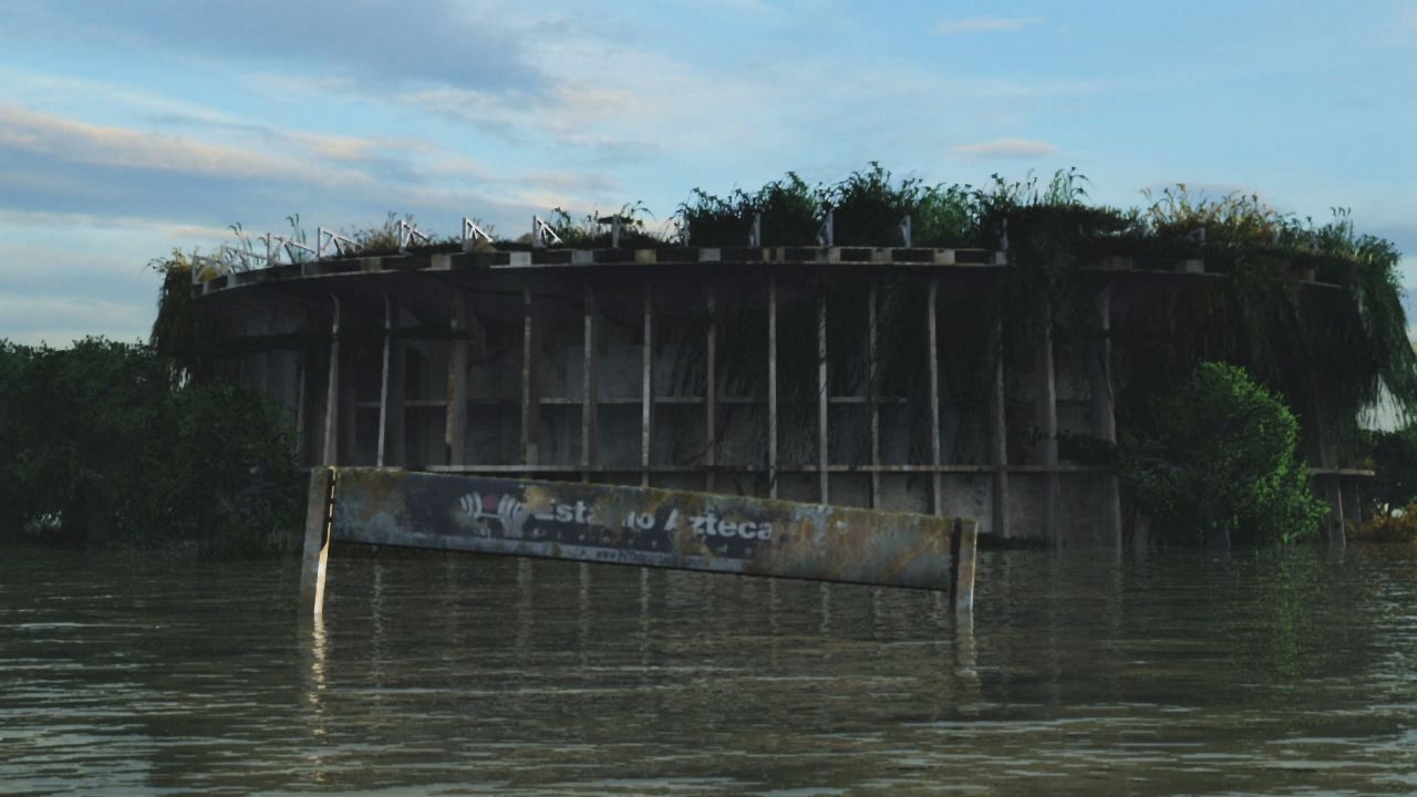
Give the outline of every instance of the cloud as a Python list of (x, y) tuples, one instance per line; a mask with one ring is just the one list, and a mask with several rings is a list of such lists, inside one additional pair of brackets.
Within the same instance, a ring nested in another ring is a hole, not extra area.
[(113, 126), (96, 125), (51, 114), (39, 113), (9, 105), (0, 105), (0, 147), (53, 157), (60, 160), (103, 166), (126, 167), (185, 172), (202, 175), (262, 174), (277, 173), (298, 165), (265, 155), (197, 142), (178, 136)]
[(961, 156), (978, 159), (1010, 159), (1031, 158), (1048, 156), (1057, 152), (1057, 147), (1050, 143), (1017, 138), (1003, 138), (990, 141), (955, 147), (952, 152)]
[(952, 35), (994, 32), (1011, 32), (1043, 23), (1044, 19), (1040, 17), (974, 17), (942, 22), (933, 31), (940, 35)]
[(128, 47), (179, 53), (196, 63), (209, 64), (220, 60), (280, 64), (282, 69), (307, 75), (313, 67), (341, 77), (358, 77), (361, 82), (394, 85), (420, 82), (483, 87), (490, 90), (534, 94), (544, 85), (539, 69), (522, 54), (523, 31), (508, 28), (502, 10), (480, 4), (474, 7), (451, 0), (426, 0), (413, 6), (397, 0), (310, 0), (294, 3), (283, 0), (185, 0), (178, 4), (151, 2), (85, 4), (80, 12), (59, 3), (21, 2), (6, 14), (23, 22), (5, 26), (12, 36), (79, 38), (103, 42), (104, 47)]

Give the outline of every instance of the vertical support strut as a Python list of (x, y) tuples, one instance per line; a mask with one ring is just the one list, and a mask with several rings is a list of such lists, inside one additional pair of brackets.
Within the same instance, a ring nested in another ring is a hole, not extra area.
[(327, 377), (326, 403), (324, 431), (321, 464), (336, 465), (339, 451), (340, 357), (341, 302), (338, 296), (332, 296), (333, 308), (329, 362)]
[(880, 428), (880, 411), (877, 392), (877, 356), (878, 326), (877, 312), (878, 286), (873, 280), (867, 297), (868, 305), (867, 379), (866, 391), (868, 408), (870, 416), (870, 452), (872, 469), (870, 477), (870, 507), (878, 510), (881, 506), (881, 474), (879, 470), (881, 463)]
[(467, 335), (469, 322), (466, 297), (459, 292), (454, 295), (451, 306), (450, 323), (451, 336), (447, 379), (447, 403), (445, 415), (444, 451), (447, 465), (459, 466), (466, 464), (467, 399), (466, 387), (467, 383), (468, 349)]
[(406, 402), (407, 394), (406, 376), (407, 344), (401, 337), (392, 333), (399, 331), (401, 323), (400, 308), (396, 302), (390, 302), (392, 324), (390, 346), (388, 417), (385, 462), (385, 466), (401, 466), (406, 463), (407, 423)]
[(1330, 546), (1342, 549), (1346, 543), (1344, 500), (1342, 493), (1342, 482), (1338, 467), (1338, 458), (1334, 439), (1328, 421), (1328, 403), (1315, 373), (1310, 369), (1310, 382), (1314, 420), (1318, 441), (1320, 466), (1324, 471), (1318, 478), (1319, 489), (1331, 509), (1326, 529), (1326, 540)]
[(1044, 523), (1046, 536), (1054, 547), (1061, 547), (1063, 543), (1058, 515), (1058, 476), (1056, 376), (1052, 329), (1053, 321), (1051, 302), (1045, 298), (1042, 310), (1042, 330), (1035, 370), (1035, 417), (1040, 439), (1037, 446), (1037, 464), (1043, 468), (1044, 488)]
[(653, 428), (655, 391), (654, 384), (654, 336), (653, 313), (653, 286), (647, 280), (644, 287), (643, 330), (643, 373), (642, 378), (641, 487), (649, 487), (653, 445)]
[(310, 357), (310, 346), (301, 347), (297, 369), (297, 409), (296, 416), (295, 451), (297, 464), (304, 465), (312, 459), (308, 450), (306, 435), (307, 401), (309, 400), (307, 382), (310, 377), (309, 361)]
[(941, 442), (940, 393), (938, 350), (937, 318), (938, 278), (932, 277), (929, 282), (927, 297), (927, 348), (929, 360), (928, 369), (929, 389), (930, 451), (932, 471), (931, 476), (931, 513), (937, 515), (942, 513), (942, 478), (939, 468), (942, 462)]
[(382, 468), (386, 463), (386, 456), (389, 408), (391, 350), (392, 307), (390, 298), (387, 292), (383, 295), (384, 303), (384, 318), (380, 386), (378, 435), (376, 447), (376, 466)]
[(1009, 487), (1007, 435), (1007, 397), (1005, 379), (1005, 356), (1001, 322), (996, 321), (991, 332), (993, 367), (990, 400), (991, 429), (990, 436), (990, 463), (993, 470), (991, 531), (999, 539), (1008, 539), (1010, 535), (1008, 494)]
[(594, 293), (588, 283), (583, 283), (584, 311), (583, 401), (582, 406), (582, 469), (581, 480), (588, 483), (591, 479), (591, 472), (597, 463), (598, 403), (599, 398), (596, 336), (597, 326), (595, 322), (596, 310)]
[(301, 586), (302, 616), (318, 616), (322, 614), (333, 507), (335, 483), (335, 470), (331, 467), (317, 467), (312, 470), (307, 495), (307, 509), (301, 575)]
[(819, 499), (822, 504), (830, 503), (829, 486), (829, 384), (827, 338), (827, 298), (825, 292), (819, 288), (817, 300), (817, 324), (818, 392), (818, 453), (817, 460), (819, 483)]
[(521, 456), (523, 466), (535, 466), (538, 462), (538, 433), (539, 409), (534, 388), (532, 295), (529, 288), (523, 288), (523, 328), (522, 351), (521, 420)]
[[(1100, 322), (1100, 336), (1093, 348), (1093, 355), (1090, 367), (1094, 437), (1116, 444), (1115, 393), (1112, 368), (1111, 307), (1113, 287), (1110, 282), (1095, 297), (1095, 306)], [(1121, 550), (1121, 516), (1119, 479), (1114, 469), (1101, 475), (1102, 482), (1100, 537), (1100, 547)]]
[(978, 527), (977, 523), (956, 518), (952, 523), (951, 544), (951, 561), (952, 579), (950, 601), (957, 615), (968, 615), (972, 614), (975, 576), (977, 557), (977, 543)]
[(711, 280), (707, 292), (707, 306), (708, 320), (706, 338), (706, 363), (705, 424), (706, 436), (705, 463), (706, 473), (705, 482), (707, 491), (712, 493), (715, 489), (718, 441), (717, 436), (717, 339), (717, 327), (718, 315), (717, 311), (718, 285), (717, 280)]
[(768, 450), (769, 496), (775, 499), (778, 495), (778, 398), (777, 359), (778, 355), (777, 338), (778, 316), (777, 277), (774, 273), (769, 279), (768, 308)]

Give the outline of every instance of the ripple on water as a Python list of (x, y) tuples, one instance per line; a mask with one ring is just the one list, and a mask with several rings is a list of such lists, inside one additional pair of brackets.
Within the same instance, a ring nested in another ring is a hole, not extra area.
[(676, 794), (940, 794), (1407, 793), (1417, 789), (1417, 563), (1409, 553), (1353, 549), (1340, 561), (1305, 552), (1216, 563), (1185, 553), (1121, 561), (1026, 552), (984, 554), (973, 624), (956, 624), (930, 593), (481, 558), (331, 561), (327, 615), (317, 627), (297, 622), (293, 566), (243, 563), (174, 568), (40, 554), (0, 557), (0, 792), (49, 793)]

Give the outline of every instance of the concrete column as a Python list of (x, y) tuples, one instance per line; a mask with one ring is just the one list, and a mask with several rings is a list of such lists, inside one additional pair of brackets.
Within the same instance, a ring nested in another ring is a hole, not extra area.
[(992, 532), (1000, 539), (1010, 538), (1008, 497), (1009, 487), (1007, 444), (1007, 399), (1005, 377), (1002, 327), (1000, 322), (996, 322), (991, 333), (993, 358), (990, 398), (990, 463), (993, 471)]
[(446, 398), (444, 446), (445, 464), (459, 466), (467, 464), (466, 444), (468, 341), (469, 318), (466, 298), (459, 292), (452, 299), (450, 311), (450, 332)]
[(707, 492), (713, 492), (716, 486), (715, 471), (717, 464), (717, 424), (718, 418), (717, 391), (717, 315), (718, 281), (710, 281), (707, 290), (707, 309), (708, 320), (705, 344), (706, 348), (705, 364), (706, 370), (705, 419), (706, 438), (705, 461), (706, 470), (705, 483)]
[(867, 401), (870, 419), (870, 452), (872, 469), (870, 477), (870, 508), (877, 509), (881, 507), (881, 474), (879, 470), (881, 463), (880, 424), (880, 410), (877, 393), (877, 368), (878, 320), (877, 316), (878, 302), (878, 286), (874, 281), (870, 287), (868, 298), (867, 387)]
[(301, 573), (301, 611), (303, 616), (318, 616), (322, 615), (333, 506), (334, 470), (326, 467), (316, 467), (311, 473), (307, 495), (307, 513)]
[[(1111, 303), (1113, 287), (1110, 283), (1093, 298), (1099, 319), (1100, 336), (1091, 347), (1089, 366), (1093, 435), (1109, 443), (1116, 444), (1115, 395), (1112, 368), (1111, 317)], [(1102, 475), (1099, 539), (1100, 547), (1121, 549), (1121, 517), (1119, 481), (1115, 469)]]
[(777, 290), (777, 276), (769, 277), (768, 292), (768, 450), (769, 496), (775, 499), (778, 495), (778, 411), (777, 358), (778, 354), (777, 339), (777, 313), (778, 309)]
[(827, 300), (824, 292), (819, 292), (817, 299), (817, 325), (818, 389), (818, 453), (819, 501), (823, 504), (830, 503), (829, 454), (829, 380), (827, 338)]
[(1328, 408), (1326, 398), (1316, 374), (1311, 369), (1310, 377), (1315, 435), (1319, 446), (1319, 468), (1326, 472), (1318, 477), (1321, 492), (1331, 509), (1326, 531), (1327, 542), (1332, 546), (1340, 548), (1346, 544), (1346, 534), (1344, 524), (1344, 504), (1341, 486), (1341, 478), (1338, 474), (1338, 460), (1335, 442), (1328, 420)]
[(391, 356), (392, 306), (389, 295), (384, 293), (384, 318), (380, 386), (378, 434), (376, 448), (376, 467), (385, 467), (386, 461), (389, 407)]
[(302, 347), (298, 355), (297, 370), (297, 399), (296, 416), (295, 453), (297, 463), (303, 466), (314, 458), (309, 454), (306, 438), (307, 401), (309, 400), (307, 392), (307, 382), (309, 378), (309, 361), (311, 357), (308, 345)]
[(396, 335), (400, 325), (400, 309), (395, 303), (392, 307), (393, 326), (390, 331), (387, 424), (384, 461), (386, 466), (397, 467), (406, 464), (407, 435), (406, 395), (406, 375), (407, 343)]
[(1062, 539), (1058, 515), (1058, 476), (1056, 470), (1058, 465), (1057, 432), (1056, 378), (1052, 328), (1053, 319), (1051, 302), (1045, 298), (1041, 313), (1041, 327), (1035, 364), (1035, 426), (1039, 436), (1035, 456), (1036, 464), (1043, 468), (1044, 490), (1044, 522), (1046, 535), (1052, 546), (1061, 547)]
[(929, 396), (930, 446), (931, 458), (930, 463), (934, 469), (931, 474), (931, 514), (939, 515), (942, 511), (942, 476), (938, 469), (942, 462), (940, 400), (940, 382), (938, 352), (937, 319), (938, 278), (930, 278), (927, 295), (927, 338)]
[(584, 306), (584, 343), (582, 424), (582, 482), (591, 482), (591, 470), (598, 464), (598, 377), (597, 314), (594, 294), (588, 283), (583, 286)]
[(539, 395), (535, 385), (534, 356), (534, 325), (532, 296), (529, 289), (523, 288), (522, 388), (521, 393), (521, 442), (522, 464), (526, 466), (538, 465), (539, 451), (538, 427), (539, 423)]
[(654, 335), (653, 292), (652, 284), (646, 281), (644, 288), (643, 325), (642, 374), (641, 487), (649, 487), (652, 461), (655, 388), (654, 377)]
[(331, 337), (329, 349), (329, 362), (327, 374), (326, 399), (321, 463), (325, 465), (336, 465), (338, 456), (340, 431), (339, 419), (340, 411), (340, 346), (341, 304), (339, 297), (332, 296), (333, 312), (331, 324)]

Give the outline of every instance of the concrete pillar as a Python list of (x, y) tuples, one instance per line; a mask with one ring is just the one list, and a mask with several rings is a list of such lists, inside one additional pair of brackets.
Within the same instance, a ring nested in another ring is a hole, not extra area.
[(301, 611), (303, 616), (318, 616), (322, 615), (333, 505), (334, 471), (327, 467), (316, 467), (311, 473), (307, 495), (307, 512), (301, 574)]
[(534, 362), (535, 357), (534, 350), (535, 327), (533, 313), (533, 300), (529, 289), (523, 288), (522, 384), (521, 397), (521, 442), (522, 464), (526, 466), (534, 466), (539, 462), (539, 394), (536, 388)]
[(993, 362), (990, 395), (990, 464), (993, 470), (992, 533), (1000, 539), (1010, 539), (1009, 516), (1009, 483), (1007, 441), (1007, 400), (1004, 365), (1004, 355), (1001, 322), (996, 322), (991, 334), (993, 355)]
[(392, 337), (392, 303), (389, 296), (386, 292), (383, 297), (384, 301), (384, 320), (382, 344), (379, 409), (379, 421), (376, 448), (376, 467), (386, 467), (387, 441), (389, 426), (391, 359)]
[[(1111, 316), (1111, 303), (1113, 287), (1110, 283), (1093, 298), (1099, 319), (1099, 337), (1092, 345), (1089, 358), (1089, 373), (1092, 402), (1092, 424), (1094, 436), (1112, 444), (1116, 444), (1115, 391), (1112, 369)], [(1119, 480), (1115, 469), (1101, 475), (1099, 541), (1100, 547), (1121, 549), (1121, 520)]]
[(940, 381), (938, 351), (937, 318), (938, 278), (931, 278), (927, 289), (927, 365), (928, 381), (930, 436), (931, 492), (931, 514), (940, 515), (942, 511), (942, 477), (938, 467), (942, 464), (940, 398)]
[(295, 453), (297, 463), (303, 466), (311, 462), (314, 457), (310, 455), (306, 440), (307, 408), (308, 395), (307, 384), (309, 379), (311, 354), (308, 345), (299, 350), (296, 371), (297, 388), (296, 413)]
[(769, 496), (775, 499), (778, 495), (778, 410), (777, 359), (778, 355), (777, 336), (778, 317), (777, 278), (775, 274), (769, 278), (768, 293), (768, 450)]
[(444, 453), (446, 465), (458, 466), (467, 465), (466, 437), (468, 397), (467, 392), (468, 345), (469, 316), (466, 298), (460, 292), (453, 296), (450, 311), (450, 332), (445, 419)]
[(829, 454), (829, 394), (830, 390), (827, 343), (827, 300), (824, 292), (819, 292), (817, 301), (818, 409), (818, 453), (819, 501), (823, 504), (830, 503)]
[(1052, 328), (1053, 320), (1051, 302), (1045, 298), (1040, 315), (1040, 332), (1034, 372), (1035, 424), (1038, 437), (1034, 463), (1043, 469), (1044, 489), (1044, 523), (1046, 537), (1054, 547), (1062, 547), (1062, 537), (1058, 514), (1058, 475), (1056, 378)]
[(591, 471), (598, 463), (598, 352), (597, 337), (598, 331), (597, 312), (594, 294), (588, 283), (583, 286), (584, 308), (584, 336), (583, 379), (581, 477), (582, 482), (591, 482)]
[(641, 487), (650, 487), (650, 473), (652, 463), (655, 389), (654, 374), (654, 334), (653, 285), (646, 280), (644, 288), (643, 306), (642, 391), (641, 422)]
[(334, 296), (329, 349), (329, 360), (325, 395), (326, 399), (321, 464), (332, 466), (336, 464), (339, 450), (340, 424), (340, 346), (341, 302), (338, 296)]
[(705, 453), (705, 464), (706, 468), (705, 483), (707, 492), (714, 492), (716, 485), (717, 449), (718, 403), (717, 370), (718, 316), (717, 300), (718, 296), (718, 281), (711, 281), (707, 287), (707, 303), (706, 308), (708, 319), (705, 344), (706, 348), (705, 365), (706, 372), (705, 415), (706, 444)]
[(879, 332), (877, 315), (878, 303), (878, 285), (872, 281), (867, 299), (868, 303), (867, 381), (867, 397), (870, 419), (870, 453), (872, 469), (870, 477), (870, 508), (877, 509), (881, 507), (881, 472), (880, 409), (877, 393), (877, 349)]
[(1321, 494), (1330, 506), (1330, 514), (1326, 530), (1326, 540), (1332, 547), (1343, 548), (1346, 542), (1344, 519), (1344, 505), (1335, 440), (1328, 421), (1328, 409), (1326, 397), (1317, 376), (1311, 369), (1310, 374), (1314, 428), (1314, 432), (1319, 448), (1319, 467), (1324, 473), (1318, 477)]

